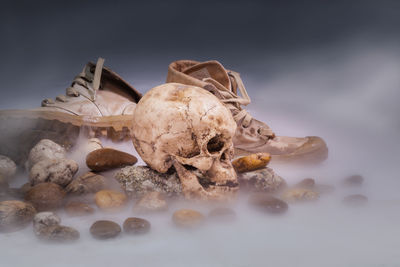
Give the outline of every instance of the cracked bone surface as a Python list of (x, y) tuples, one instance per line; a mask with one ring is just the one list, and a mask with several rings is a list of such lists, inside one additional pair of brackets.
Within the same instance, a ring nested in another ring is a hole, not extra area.
[(224, 200), (232, 198), (238, 190), (237, 175), (231, 163), (233, 152), (232, 138), (236, 129), (236, 124), (229, 110), (213, 95), (202, 88), (174, 83), (168, 83), (156, 87), (147, 92), (137, 105), (133, 116), (132, 139), (134, 145), (141, 158), (153, 169), (161, 173), (165, 173), (173, 166), (176, 170), (182, 185), (183, 194), (187, 199)]

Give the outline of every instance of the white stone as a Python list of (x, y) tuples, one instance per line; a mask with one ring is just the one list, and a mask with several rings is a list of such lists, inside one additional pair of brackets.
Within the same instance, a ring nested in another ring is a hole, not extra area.
[(67, 159), (45, 159), (40, 161), (33, 166), (30, 171), (29, 178), (32, 185), (34, 185), (45, 182), (50, 182), (55, 183), (63, 187), (67, 186), (72, 180), (79, 168), (78, 164), (75, 161)]
[(61, 219), (55, 214), (52, 212), (39, 212), (34, 216), (33, 221), (33, 225), (34, 231), (36, 235), (40, 235), (42, 231), (46, 229), (47, 227), (55, 225), (59, 225), (61, 223)]
[(16, 172), (16, 164), (9, 158), (5, 156), (1, 155), (0, 156), (0, 176), (2, 176), (7, 180), (9, 181), (12, 177), (13, 178)]
[(61, 159), (65, 158), (66, 152), (64, 148), (56, 143), (48, 139), (43, 139), (32, 148), (29, 154), (28, 161), (28, 170), (29, 170), (37, 163), (45, 159)]

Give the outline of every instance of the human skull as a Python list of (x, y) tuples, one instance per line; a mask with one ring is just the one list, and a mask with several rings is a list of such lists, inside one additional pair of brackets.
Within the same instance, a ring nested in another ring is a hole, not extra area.
[(212, 94), (202, 88), (175, 83), (168, 83), (155, 87), (144, 95), (137, 105), (134, 114), (131, 132), (134, 146), (141, 157), (149, 166), (159, 172), (164, 173), (174, 166), (180, 179), (185, 197), (189, 199), (199, 198), (209, 200), (222, 200), (232, 198), (238, 189), (237, 175), (231, 163), (233, 152), (233, 144), (232, 140), (237, 126), (229, 110)]

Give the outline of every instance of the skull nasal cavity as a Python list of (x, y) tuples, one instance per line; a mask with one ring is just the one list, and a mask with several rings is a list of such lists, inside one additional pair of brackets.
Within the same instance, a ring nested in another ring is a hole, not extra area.
[(217, 135), (212, 138), (211, 138), (207, 144), (207, 149), (209, 153), (214, 153), (219, 152), (223, 149), (224, 145), (224, 141), (222, 139), (221, 135)]

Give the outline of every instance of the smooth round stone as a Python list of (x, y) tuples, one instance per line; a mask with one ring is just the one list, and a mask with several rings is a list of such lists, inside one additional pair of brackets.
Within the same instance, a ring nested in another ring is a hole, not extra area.
[(8, 181), (15, 176), (16, 170), (17, 168), (15, 162), (6, 156), (0, 155), (0, 176), (3, 176), (6, 182), (7, 181)]
[(118, 236), (121, 231), (121, 227), (116, 223), (112, 221), (104, 220), (100, 220), (93, 223), (93, 224), (90, 228), (90, 232), (94, 238), (101, 239), (106, 239), (113, 238), (117, 236)]
[(9, 232), (16, 231), (25, 227), (30, 224), (37, 210), (30, 204), (25, 202), (14, 200), (9, 200), (0, 202), (0, 232)]
[(306, 178), (300, 181), (300, 182), (296, 184), (296, 187), (310, 188), (314, 187), (315, 184), (315, 180), (311, 178)]
[(123, 228), (126, 233), (133, 234), (143, 234), (149, 232), (151, 227), (150, 222), (142, 218), (130, 217), (125, 220), (123, 224)]
[(59, 225), (58, 224), (56, 225), (52, 225), (42, 229), (37, 235), (39, 238), (47, 241), (60, 242), (66, 242), (78, 240), (80, 236), (79, 232), (75, 229), (71, 227)]
[(319, 193), (310, 189), (302, 188), (291, 188), (284, 192), (282, 196), (284, 200), (289, 202), (308, 201), (314, 201), (319, 199)]
[(95, 212), (94, 208), (89, 205), (88, 204), (76, 201), (72, 201), (68, 203), (67, 203), (64, 208), (66, 212), (69, 216), (83, 216), (92, 214)]
[(136, 203), (136, 204), (133, 209), (136, 212), (144, 213), (149, 212), (153, 212), (164, 211), (168, 209), (168, 206), (166, 201), (162, 194), (159, 192), (150, 192), (146, 194)]
[(86, 158), (86, 163), (89, 168), (94, 171), (104, 171), (122, 167), (130, 165), (134, 165), (137, 161), (136, 157), (130, 154), (110, 148), (103, 148), (92, 151), (88, 154)]
[(349, 186), (359, 186), (363, 184), (364, 178), (360, 175), (353, 175), (348, 177), (343, 180), (343, 184)]
[(73, 194), (80, 195), (90, 193), (95, 193), (105, 188), (106, 186), (106, 180), (104, 176), (91, 172), (89, 172), (75, 179), (66, 187), (66, 191)]
[(366, 196), (359, 194), (356, 194), (347, 196), (343, 199), (343, 203), (344, 203), (350, 206), (360, 206), (364, 205), (368, 202), (368, 198)]
[(74, 160), (64, 159), (45, 159), (38, 162), (34, 165), (32, 167), (29, 174), (29, 179), (32, 185), (34, 185), (45, 182), (50, 182), (55, 183), (63, 187), (67, 186), (73, 179), (74, 175), (75, 175), (79, 168), (78, 164)]
[(216, 208), (210, 211), (208, 217), (214, 219), (212, 220), (227, 222), (232, 221), (236, 219), (236, 215), (235, 211), (229, 208), (222, 207), (220, 208)]
[(28, 163), (28, 170), (30, 170), (34, 165), (40, 161), (47, 159), (61, 159), (65, 158), (66, 153), (65, 149), (56, 143), (48, 139), (43, 139), (35, 145), (31, 150), (29, 154)]
[(45, 211), (54, 210), (62, 206), (63, 202), (66, 192), (58, 185), (54, 183), (41, 183), (34, 186), (27, 192), (25, 196), (25, 200), (31, 203), (35, 207), (37, 211)]
[(111, 211), (114, 210), (118, 210), (123, 207), (126, 203), (127, 199), (126, 195), (120, 192), (111, 190), (101, 190), (95, 194), (95, 202), (98, 207), (103, 210)]
[(249, 203), (254, 207), (261, 211), (264, 211), (271, 214), (280, 214), (285, 213), (288, 209), (288, 204), (284, 201), (275, 197), (269, 195), (263, 194), (254, 194), (256, 195), (252, 195), (249, 199)]
[(36, 235), (40, 235), (40, 233), (50, 226), (57, 225), (61, 224), (61, 219), (55, 214), (52, 212), (39, 212), (34, 216), (33, 221), (33, 225), (34, 231)]
[(197, 211), (189, 209), (180, 209), (182, 210), (175, 211), (172, 217), (173, 222), (178, 226), (180, 227), (187, 228), (196, 227), (204, 223), (205, 218), (204, 215)]

